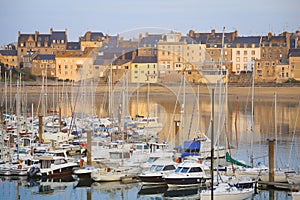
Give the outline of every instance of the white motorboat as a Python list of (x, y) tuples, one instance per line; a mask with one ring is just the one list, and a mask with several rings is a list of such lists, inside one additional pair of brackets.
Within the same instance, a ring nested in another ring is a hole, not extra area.
[(105, 167), (107, 168), (97, 168), (91, 171), (91, 178), (95, 181), (101, 182), (120, 181), (125, 178), (128, 178), (137, 177), (140, 172), (141, 171), (137, 168), (127, 167), (123, 167), (111, 168)]
[(175, 171), (176, 167), (178, 164), (178, 163), (171, 161), (171, 162), (167, 160), (159, 160), (155, 162), (154, 162), (147, 172), (143, 172), (143, 173), (139, 175), (139, 179), (141, 180), (143, 185), (154, 185), (165, 184), (163, 177)]
[[(213, 199), (218, 200), (228, 200), (226, 199), (235, 200), (241, 200), (246, 199), (252, 196), (254, 192), (254, 189), (252, 188), (238, 189), (237, 187), (231, 186), (225, 182), (214, 187), (213, 194)], [(210, 200), (211, 198), (211, 189), (206, 190), (200, 192), (200, 199), (203, 200)]]
[(165, 176), (164, 177), (165, 182), (167, 183), (168, 187), (180, 187), (193, 186), (201, 184), (207, 182), (205, 181), (211, 177), (207, 176), (205, 172), (204, 165), (194, 160), (185, 160), (185, 161), (177, 165), (176, 171)]
[(93, 166), (87, 165), (86, 167), (82, 168), (74, 169), (73, 173), (76, 177), (77, 179), (82, 180), (91, 180), (91, 173), (93, 169), (94, 171), (95, 167)]
[(286, 175), (287, 180), (289, 184), (300, 184), (300, 173), (296, 173), (292, 174), (288, 173)]

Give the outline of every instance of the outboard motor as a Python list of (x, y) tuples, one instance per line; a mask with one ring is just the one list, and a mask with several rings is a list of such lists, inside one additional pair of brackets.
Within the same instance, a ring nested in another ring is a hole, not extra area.
[(35, 166), (33, 166), (28, 170), (27, 175), (29, 178), (33, 178), (39, 176), (37, 174), (40, 172), (40, 168)]

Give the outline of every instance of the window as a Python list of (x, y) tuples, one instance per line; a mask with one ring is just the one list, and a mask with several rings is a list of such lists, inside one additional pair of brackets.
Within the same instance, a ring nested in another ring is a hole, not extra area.
[(238, 49), (237, 54), (238, 55), (240, 55), (240, 51)]
[(240, 64), (237, 64), (236, 66), (236, 70), (240, 70)]
[(236, 60), (238, 62), (240, 62), (240, 57), (237, 57)]
[(267, 68), (269, 66), (269, 62), (266, 62), (265, 65)]
[(245, 55), (247, 55), (247, 51), (245, 49), (244, 54)]
[(247, 62), (247, 57), (244, 57), (243, 60), (245, 62)]
[(255, 50), (252, 50), (251, 53), (251, 55), (255, 55)]

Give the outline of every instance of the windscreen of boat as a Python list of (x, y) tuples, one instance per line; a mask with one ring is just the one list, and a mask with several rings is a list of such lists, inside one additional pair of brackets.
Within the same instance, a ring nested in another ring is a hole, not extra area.
[(159, 165), (156, 167), (156, 171), (162, 171), (163, 167), (162, 165)]

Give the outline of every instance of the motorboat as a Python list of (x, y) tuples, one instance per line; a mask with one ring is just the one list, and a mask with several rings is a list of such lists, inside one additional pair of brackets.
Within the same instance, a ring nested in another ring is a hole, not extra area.
[(158, 161), (153, 163), (149, 170), (139, 175), (139, 179), (141, 180), (143, 185), (154, 185), (165, 184), (165, 179), (164, 181), (163, 176), (165, 176), (175, 171), (176, 167), (178, 164), (178, 163), (171, 161), (173, 162), (162, 160), (158, 160)]
[(180, 187), (193, 186), (201, 184), (206, 182), (206, 180), (210, 178), (206, 173), (204, 168), (206, 167), (201, 163), (200, 163), (196, 160), (185, 160), (185, 161), (179, 164), (178, 165), (175, 171), (175, 172), (168, 174), (163, 177), (169, 188), (170, 187)]
[(40, 156), (38, 159), (38, 165), (35, 165), (28, 169), (27, 174), (28, 178), (34, 178), (38, 177), (47, 178), (52, 178), (66, 176), (71, 176), (74, 168), (79, 166), (78, 165), (78, 164), (74, 162), (68, 162), (64, 157), (60, 156), (44, 155), (45, 156)]
[(85, 166), (87, 167), (74, 169), (73, 174), (74, 175), (75, 175), (77, 179), (82, 180), (91, 180), (91, 173), (93, 169), (94, 171), (95, 167), (90, 165), (89, 165)]
[(139, 168), (125, 167), (120, 166), (115, 168), (109, 167), (97, 168), (91, 171), (91, 177), (94, 181), (101, 182), (120, 181), (123, 179), (137, 177), (140, 172)]

